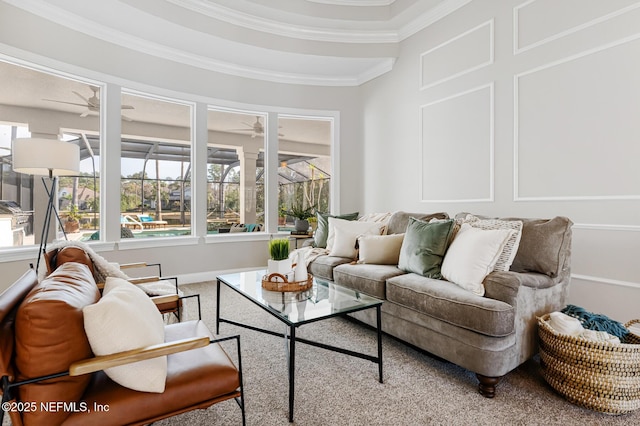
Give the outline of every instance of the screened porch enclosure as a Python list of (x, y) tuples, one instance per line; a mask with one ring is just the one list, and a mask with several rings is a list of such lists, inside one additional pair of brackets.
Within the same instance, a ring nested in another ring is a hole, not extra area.
[[(158, 142), (125, 138), (121, 144), (122, 169), (121, 174), (121, 215), (140, 221), (140, 217), (151, 217), (152, 222), (167, 222), (163, 228), (188, 230), (191, 224), (191, 146), (176, 143)], [(279, 153), (278, 160), (279, 213), (289, 209), (294, 205), (313, 206), (319, 211), (330, 211), (330, 158)], [(215, 233), (236, 223), (241, 223), (240, 158), (236, 149), (210, 146), (207, 150), (207, 226), (209, 233)], [(265, 202), (264, 197), (264, 152), (260, 151), (256, 163), (255, 191), (247, 195), (255, 198), (246, 204), (255, 208), (256, 223), (264, 225)], [(88, 159), (96, 161), (100, 154), (99, 137), (86, 136), (87, 144), (80, 137), (70, 142), (79, 144), (81, 160)], [(80, 206), (80, 214), (90, 218), (97, 203), (90, 200), (78, 203), (70, 203)], [(284, 216), (279, 223), (283, 230), (293, 225), (293, 218)], [(89, 231), (97, 224), (92, 220), (82, 220), (85, 230)], [(95, 193), (95, 200), (99, 199), (99, 184)], [(139, 227), (134, 223), (130, 227), (135, 231)], [(89, 175), (79, 179), (92, 179)], [(141, 230), (146, 228), (143, 221)]]

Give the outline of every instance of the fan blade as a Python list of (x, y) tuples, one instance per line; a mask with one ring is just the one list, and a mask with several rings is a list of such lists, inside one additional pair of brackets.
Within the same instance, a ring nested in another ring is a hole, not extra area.
[(77, 96), (83, 100), (89, 105), (91, 105), (88, 98), (85, 97), (76, 91), (72, 91), (72, 93), (73, 93)]
[(253, 132), (253, 129), (247, 129), (243, 128), (241, 129), (227, 129), (227, 131), (242, 131)]
[(88, 110), (84, 112), (79, 116), (83, 118), (88, 116), (90, 112), (89, 110)]
[(85, 104), (76, 103), (63, 101), (50, 99), (44, 99), (44, 98), (41, 100), (47, 101), (59, 103), (68, 104), (78, 106), (87, 107), (87, 105)]
[(121, 105), (121, 109), (134, 109), (134, 107), (130, 105)]
[(253, 128), (253, 124), (251, 124), (244, 122), (240, 122), (243, 124), (247, 126), (252, 129)]

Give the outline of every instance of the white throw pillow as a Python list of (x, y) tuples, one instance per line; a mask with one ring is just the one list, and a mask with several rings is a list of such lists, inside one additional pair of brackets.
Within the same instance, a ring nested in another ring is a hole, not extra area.
[(357, 258), (356, 242), (359, 235), (341, 228), (336, 228), (333, 243), (329, 255), (332, 256), (343, 257), (353, 259)]
[(489, 219), (482, 219), (470, 214), (464, 219), (464, 223), (469, 223), (471, 226), (482, 229), (511, 229), (515, 231), (508, 239), (496, 263), (494, 270), (499, 271), (509, 271), (517, 252), (521, 238), (523, 225), (523, 221), (515, 220)]
[[(385, 228), (384, 223), (374, 222), (351, 221), (332, 217), (328, 217), (328, 229), (329, 229), (326, 248), (331, 253), (335, 238), (335, 229), (339, 228), (357, 236), (370, 234), (375, 235), (380, 235)], [(354, 241), (354, 247), (355, 245), (355, 239)]]
[(444, 258), (441, 270), (443, 277), (449, 281), (480, 296), (484, 295), (483, 279), (493, 270), (507, 240), (515, 231), (506, 229), (486, 230), (475, 228), (467, 223), (463, 223), (455, 238), (451, 244)]
[(359, 263), (387, 265), (398, 265), (400, 253), (405, 233), (400, 234), (363, 236), (359, 238)]
[[(119, 278), (107, 277), (102, 298), (96, 303), (83, 308), (85, 330), (92, 350), (97, 355), (107, 355), (152, 345), (164, 343), (164, 326), (161, 314), (151, 300), (143, 291), (127, 281)], [(114, 381), (122, 386), (139, 391), (163, 393), (167, 374), (167, 356), (163, 356), (107, 369), (104, 372)]]

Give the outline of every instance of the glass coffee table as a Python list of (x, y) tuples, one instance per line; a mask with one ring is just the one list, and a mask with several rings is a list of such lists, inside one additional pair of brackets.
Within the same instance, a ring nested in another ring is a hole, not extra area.
[[(283, 337), (287, 353), (289, 384), (289, 422), (293, 421), (294, 396), (295, 358), (296, 343), (302, 343), (371, 361), (378, 364), (379, 383), (383, 383), (383, 372), (381, 330), (381, 306), (384, 301), (328, 281), (314, 278), (312, 288), (299, 292), (287, 292), (269, 291), (262, 288), (262, 279), (266, 273), (266, 269), (246, 272), (221, 275), (217, 277), (216, 324), (216, 334), (219, 334), (219, 325), (223, 322), (276, 336)], [(377, 321), (377, 356), (370, 355), (302, 338), (296, 336), (296, 328), (306, 324), (367, 309), (376, 309)], [(220, 294), (221, 284), (236, 292), (285, 324), (284, 333), (264, 329), (222, 318), (220, 312)]]

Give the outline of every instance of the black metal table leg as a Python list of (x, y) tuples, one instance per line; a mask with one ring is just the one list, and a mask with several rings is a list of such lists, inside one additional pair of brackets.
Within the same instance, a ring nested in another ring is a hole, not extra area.
[(381, 307), (379, 304), (376, 308), (377, 318), (377, 328), (378, 350), (378, 354), (379, 376), (379, 382), (383, 384), (383, 371), (382, 348), (382, 342), (381, 319)]
[(289, 422), (293, 422), (294, 398), (295, 387), (294, 383), (295, 367), (295, 327), (291, 325), (289, 338), (290, 340), (289, 344), (290, 348), (289, 353)]
[(217, 280), (216, 295), (216, 335), (220, 334), (219, 333), (220, 307), (220, 293), (221, 283), (219, 279)]

